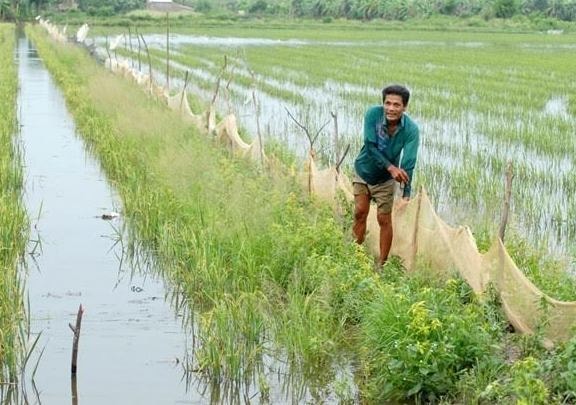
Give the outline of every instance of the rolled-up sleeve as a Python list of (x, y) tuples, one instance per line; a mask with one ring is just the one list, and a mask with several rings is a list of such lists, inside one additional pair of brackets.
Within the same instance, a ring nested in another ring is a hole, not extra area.
[(419, 129), (415, 125), (411, 130), (409, 135), (407, 141), (404, 146), (401, 162), (401, 166), (407, 173), (409, 178), (409, 182), (405, 185), (403, 193), (403, 197), (410, 197), (411, 193), (411, 182), (412, 184), (414, 170), (416, 166), (418, 150), (419, 146)]

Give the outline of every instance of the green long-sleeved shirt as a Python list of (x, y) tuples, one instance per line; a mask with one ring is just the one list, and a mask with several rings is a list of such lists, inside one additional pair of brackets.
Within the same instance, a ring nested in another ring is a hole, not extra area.
[(409, 197), (411, 192), (411, 184), (416, 163), (419, 144), (419, 127), (408, 115), (404, 113), (394, 134), (388, 134), (387, 125), (382, 104), (368, 108), (364, 118), (364, 144), (355, 162), (355, 171), (363, 180), (372, 185), (382, 183), (392, 178), (387, 168), (392, 164), (405, 170), (411, 180), (404, 186), (403, 197)]

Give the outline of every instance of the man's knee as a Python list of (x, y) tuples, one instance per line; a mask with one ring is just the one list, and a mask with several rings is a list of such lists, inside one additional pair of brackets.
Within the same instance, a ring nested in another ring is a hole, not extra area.
[(358, 221), (366, 221), (369, 211), (369, 207), (366, 207), (362, 205), (356, 205), (354, 215), (355, 220)]
[(370, 199), (369, 195), (360, 194), (355, 196), (355, 202), (354, 217), (356, 221), (365, 222), (367, 218), (370, 208)]
[(392, 225), (392, 222), (391, 213), (384, 213), (378, 212), (377, 217), (378, 222), (381, 227), (388, 227)]

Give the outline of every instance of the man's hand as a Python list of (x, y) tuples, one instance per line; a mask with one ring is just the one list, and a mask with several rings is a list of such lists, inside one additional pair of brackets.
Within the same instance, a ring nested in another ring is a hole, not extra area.
[(404, 170), (393, 165), (390, 165), (387, 169), (393, 179), (401, 183), (406, 183), (409, 181), (409, 177), (405, 171)]

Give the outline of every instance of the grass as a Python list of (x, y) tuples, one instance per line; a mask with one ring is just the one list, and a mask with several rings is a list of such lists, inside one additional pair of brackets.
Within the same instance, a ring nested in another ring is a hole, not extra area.
[(17, 141), (16, 97), (18, 84), (16, 67), (14, 63), (15, 35), (15, 26), (7, 24), (0, 24), (0, 364), (1, 370), (0, 385), (16, 382), (23, 365), (25, 337), (25, 320), (23, 296), (23, 285), (20, 272), (23, 257), (28, 239), (28, 224), (26, 215), (22, 205), (23, 175), (20, 152)]
[[(140, 88), (97, 67), (84, 51), (73, 46), (52, 44), (37, 28), (27, 28), (42, 57), (63, 90), (78, 127), (92, 150), (99, 156), (110, 180), (115, 184), (121, 196), (134, 248), (141, 247), (153, 254), (160, 270), (176, 291), (174, 300), (184, 307), (197, 332), (193, 358), (186, 365), (189, 375), (197, 373), (210, 382), (222, 387), (230, 401), (241, 401), (247, 386), (256, 385), (264, 399), (276, 374), (282, 369), (294, 392), (315, 396), (332, 383), (339, 387), (334, 391), (341, 399), (352, 398), (352, 385), (341, 381), (334, 371), (351, 364), (361, 400), (370, 404), (393, 398), (455, 402), (465, 400), (510, 403), (535, 399), (557, 402), (571, 398), (570, 374), (561, 371), (573, 351), (573, 340), (548, 352), (539, 345), (539, 335), (511, 344), (524, 348), (519, 358), (508, 358), (509, 339), (497, 300), (492, 296), (476, 297), (461, 280), (442, 281), (406, 276), (397, 262), (390, 262), (379, 277), (374, 271), (372, 257), (350, 241), (348, 214), (338, 220), (329, 209), (303, 196), (290, 177), (261, 171), (257, 166), (233, 158), (194, 128), (184, 124), (162, 104), (145, 96)], [(472, 166), (459, 183), (463, 188), (467, 181), (476, 181)], [(445, 168), (441, 164), (434, 174), (438, 177)], [(431, 91), (427, 94), (443, 97), (440, 91)]]

